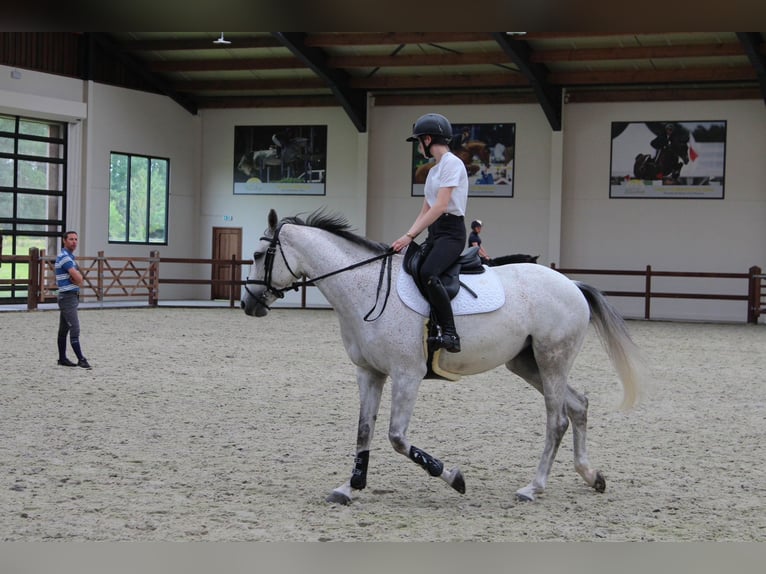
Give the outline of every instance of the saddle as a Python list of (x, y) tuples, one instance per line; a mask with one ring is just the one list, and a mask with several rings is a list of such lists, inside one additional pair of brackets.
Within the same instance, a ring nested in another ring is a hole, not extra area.
[[(452, 303), (455, 314), (469, 314), (493, 311), (501, 306), (505, 300), (503, 288), (494, 271), (485, 269), (478, 254), (479, 246), (466, 248), (458, 258), (440, 277), (443, 284)], [(440, 366), (442, 349), (434, 349), (428, 342), (428, 338), (434, 336), (436, 328), (429, 306), (427, 294), (421, 284), (418, 270), (432, 246), (427, 243), (422, 246), (412, 241), (405, 254), (402, 265), (404, 272), (399, 274), (397, 290), (404, 304), (424, 316), (430, 317), (424, 322), (423, 345), (426, 356), (427, 371), (424, 378), (457, 381), (462, 376), (447, 371)], [(464, 275), (465, 284), (461, 279), (460, 274)], [(482, 292), (481, 299), (476, 293)]]
[[(460, 274), (476, 275), (486, 272), (478, 255), (479, 247), (474, 246), (465, 249), (454, 263), (441, 274), (439, 278), (445, 288), (450, 299), (454, 299), (461, 287)], [(403, 268), (413, 279), (420, 292), (427, 301), (427, 294), (419, 276), (419, 268), (433, 245), (426, 243), (422, 245), (412, 241), (404, 256)]]

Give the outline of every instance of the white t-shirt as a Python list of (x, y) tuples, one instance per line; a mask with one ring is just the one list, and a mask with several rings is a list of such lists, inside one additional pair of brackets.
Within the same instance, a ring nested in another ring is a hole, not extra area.
[(439, 189), (443, 187), (454, 187), (447, 210), (451, 215), (464, 216), (466, 211), (468, 192), (468, 178), (465, 163), (451, 152), (446, 152), (434, 167), (429, 170), (424, 187), (424, 195), (429, 206), (433, 205), (436, 201)]

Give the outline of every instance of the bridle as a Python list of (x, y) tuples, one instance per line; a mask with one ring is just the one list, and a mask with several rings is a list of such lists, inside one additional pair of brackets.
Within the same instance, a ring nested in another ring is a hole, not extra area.
[[(375, 261), (382, 260), (377, 289), (375, 304), (364, 317), (364, 321), (373, 321), (380, 317), (385, 309), (390, 292), (391, 284), (391, 275), (394, 251), (391, 247), (386, 252), (314, 278), (306, 278), (296, 274), (289, 265), (280, 241), (279, 236), (283, 223), (276, 228), (272, 237), (262, 236), (260, 240), (270, 242), (266, 252), (254, 254), (254, 263), (260, 256), (264, 256), (264, 280), (252, 279), (246, 279), (244, 286), (247, 293), (260, 305), (268, 309), (272, 309), (266, 303), (266, 297), (270, 294), (278, 299), (284, 298), (285, 293), (292, 290), (296, 291), (300, 288), (306, 286), (314, 286), (317, 281), (366, 265)], [(272, 283), (273, 268), (277, 250), (281, 254), (282, 260), (290, 274), (298, 280), (283, 288), (276, 288)], [(387, 274), (386, 292), (383, 306), (377, 316), (371, 319), (368, 318), (377, 307), (384, 278)], [(258, 297), (249, 289), (249, 285), (262, 285), (266, 288)]]

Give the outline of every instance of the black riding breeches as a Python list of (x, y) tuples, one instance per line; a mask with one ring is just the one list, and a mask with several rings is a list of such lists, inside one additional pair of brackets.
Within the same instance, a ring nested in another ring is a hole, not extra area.
[(439, 276), (458, 259), (464, 248), (466, 241), (466, 233), (464, 221), (464, 217), (445, 214), (428, 227), (428, 235), (425, 242), (427, 246), (425, 259), (420, 266), (419, 273), (421, 284), (426, 285), (430, 277)]

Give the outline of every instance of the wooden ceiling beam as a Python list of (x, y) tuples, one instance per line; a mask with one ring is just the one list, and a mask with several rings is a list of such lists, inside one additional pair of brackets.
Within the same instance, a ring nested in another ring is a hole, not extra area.
[[(377, 56), (346, 56), (328, 57), (327, 62), (328, 67), (345, 69), (383, 67), (415, 67), (482, 65), (511, 65), (510, 58), (504, 53), (500, 51), (489, 53), (413, 55)], [(294, 56), (261, 58), (192, 60), (150, 61), (146, 66), (154, 72), (274, 70), (306, 68), (304, 63)], [(724, 55), (722, 51), (696, 50), (682, 55), (680, 52), (669, 52), (664, 47), (662, 52), (640, 54), (631, 49), (629, 53), (624, 53), (620, 50), (605, 49), (581, 51), (546, 51), (534, 53), (530, 61), (537, 62), (588, 61), (630, 59), (648, 59), (691, 57), (719, 57)], [(736, 52), (729, 46), (726, 51), (728, 55), (745, 55), (744, 49), (736, 44)]]
[(562, 119), (563, 90), (561, 86), (550, 80), (548, 68), (541, 64), (531, 60), (533, 51), (527, 42), (513, 38), (502, 32), (496, 32), (491, 35), (501, 48), (529, 81), (548, 120), (551, 127), (554, 131), (560, 131), (562, 126)]
[(163, 61), (155, 60), (148, 63), (148, 68), (155, 72), (209, 71), (267, 70), (290, 69), (305, 69), (305, 64), (293, 55), (285, 57), (250, 58), (242, 59), (223, 59), (167, 60)]
[(491, 35), (485, 32), (381, 32), (379, 33), (349, 33), (337, 34), (315, 33), (309, 34), (306, 39), (306, 45), (313, 47), (351, 46), (380, 45), (421, 44), (464, 42), (492, 41)]
[[(740, 81), (751, 82), (756, 79), (755, 71), (749, 68), (712, 69), (696, 69), (673, 70), (654, 70), (623, 72), (556, 72), (549, 74), (552, 81), (570, 86), (588, 86), (626, 84), (660, 84), (734, 82)], [(348, 83), (351, 88), (361, 90), (382, 90), (452, 88), (460, 89), (471, 88), (500, 88), (529, 87), (529, 80), (519, 73), (499, 74), (451, 74), (404, 76), (375, 76), (367, 78), (351, 78)], [(192, 92), (198, 90), (242, 90), (319, 89), (328, 87), (326, 82), (316, 77), (285, 79), (195, 80), (179, 80), (173, 84), (180, 92)]]
[(349, 75), (346, 71), (330, 68), (327, 64), (327, 56), (324, 51), (319, 48), (307, 45), (307, 34), (302, 32), (274, 32), (274, 36), (287, 48), (327, 84), (359, 132), (365, 132), (367, 127), (367, 95), (365, 91), (356, 89), (349, 84)]
[(325, 81), (315, 77), (291, 79), (255, 79), (233, 80), (179, 80), (174, 84), (178, 90), (183, 92), (206, 91), (216, 90), (221, 91), (253, 90), (318, 89), (329, 89)]
[(494, 64), (511, 64), (510, 59), (504, 52), (498, 51), (493, 53), (433, 54), (401, 55), (388, 56), (384, 55), (344, 56), (333, 56), (328, 59), (328, 66), (340, 68), (400, 67), (423, 66), (456, 66)]
[(126, 51), (173, 51), (196, 50), (210, 50), (260, 48), (276, 48), (281, 47), (280, 41), (270, 35), (265, 36), (245, 38), (236, 37), (231, 39), (232, 44), (219, 45), (212, 43), (215, 38), (207, 39), (169, 39), (121, 40), (122, 49)]
[(121, 50), (119, 45), (114, 42), (108, 35), (101, 33), (89, 32), (87, 35), (90, 49), (95, 49), (95, 43), (99, 48), (112, 55), (134, 73), (143, 79), (162, 93), (174, 100), (191, 114), (196, 115), (198, 111), (196, 103), (184, 94), (179, 93), (172, 84), (156, 74), (154, 74), (146, 67), (145, 63), (128, 54)]
[(375, 76), (367, 78), (352, 78), (349, 83), (355, 88), (371, 90), (396, 89), (460, 88), (483, 88), (498, 87), (502, 88), (515, 87), (529, 87), (529, 81), (520, 74), (509, 73), (505, 74), (472, 74), (401, 76)]
[(759, 97), (759, 90), (755, 88), (714, 88), (704, 89), (683, 87), (665, 88), (657, 88), (650, 86), (643, 86), (636, 89), (620, 89), (586, 90), (579, 89), (567, 90), (565, 99), (567, 104), (576, 103), (621, 102), (656, 101), (733, 100), (755, 99)]
[(475, 105), (537, 103), (535, 95), (529, 90), (527, 91), (518, 91), (483, 93), (448, 93), (432, 94), (382, 93), (373, 95), (376, 106), (413, 105)]
[(716, 57), (743, 56), (745, 53), (741, 45), (736, 43), (725, 43), (727, 44), (704, 45), (662, 46), (579, 49), (545, 50), (539, 50), (533, 53), (530, 59), (534, 62), (570, 62), (616, 60), (627, 60)]
[(339, 105), (337, 99), (332, 95), (303, 95), (299, 96), (249, 96), (203, 97), (199, 98), (199, 104), (200, 108), (260, 108), (273, 107), (277, 108), (294, 107), (336, 107)]
[(668, 69), (617, 71), (589, 71), (567, 72), (552, 72), (549, 77), (551, 82), (562, 85), (635, 84), (669, 83), (718, 82), (752, 81), (756, 79), (755, 69), (748, 67), (716, 68), (701, 67), (699, 68)]
[(756, 73), (761, 90), (762, 97), (766, 103), (766, 57), (764, 57), (764, 50), (765, 46), (763, 38), (760, 33), (752, 32), (738, 32), (737, 36), (745, 51)]

